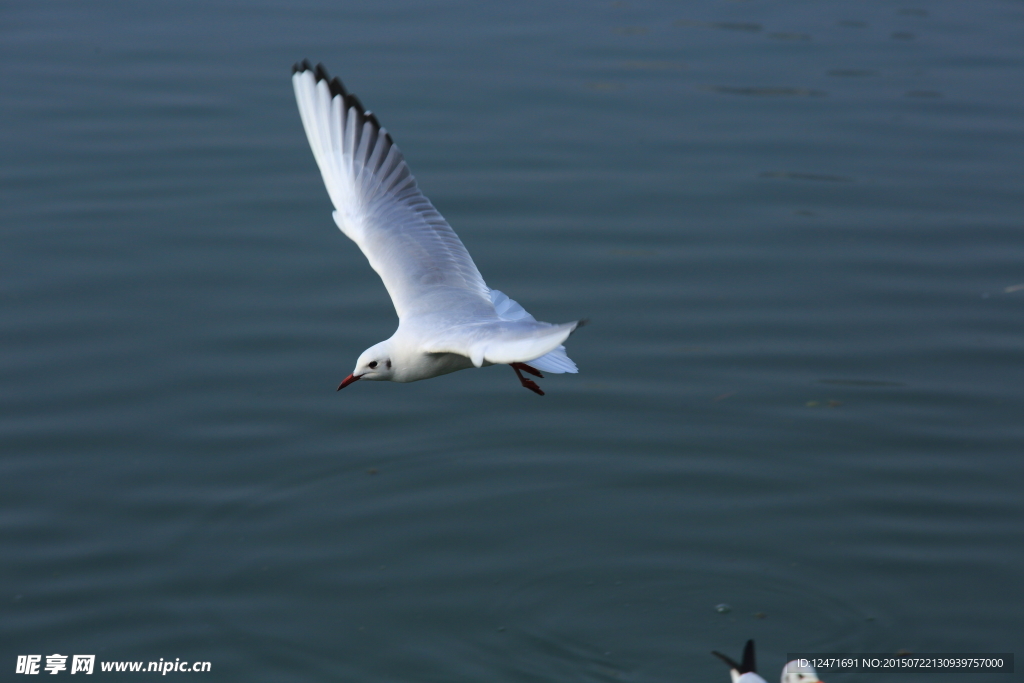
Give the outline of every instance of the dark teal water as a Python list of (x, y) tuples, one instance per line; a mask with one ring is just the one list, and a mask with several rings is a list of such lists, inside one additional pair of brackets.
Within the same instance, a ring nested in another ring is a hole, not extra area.
[[(1024, 5), (1011, 2), (589, 2), (585, 3), (63, 2), (7, 4), (0, 12), (0, 667), (12, 674), (18, 654), (96, 654), (98, 660), (210, 660), (208, 681), (728, 681), (712, 648), (738, 655), (745, 639), (756, 638), (764, 677), (774, 682), (788, 652), (1024, 652), (1024, 87)], [(424, 190), (461, 236), (487, 280), (544, 320), (592, 319), (568, 346), (582, 373), (543, 379), (544, 399), (522, 390), (507, 368), (467, 371), (411, 385), (364, 383), (334, 392), (363, 349), (390, 335), (397, 321), (382, 284), (336, 227), (292, 98), (289, 66), (305, 56), (339, 74), (393, 133)], [(909, 674), (845, 674), (827, 681), (902, 681)], [(1006, 680), (1008, 676), (945, 674), (930, 681)]]

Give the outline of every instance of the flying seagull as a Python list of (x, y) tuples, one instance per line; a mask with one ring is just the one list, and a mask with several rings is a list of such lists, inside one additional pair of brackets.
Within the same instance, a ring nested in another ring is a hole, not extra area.
[(577, 373), (577, 367), (567, 356), (563, 343), (585, 320), (556, 324), (539, 322), (520, 305), (501, 292), (488, 287), (458, 236), (420, 190), (393, 138), (338, 78), (330, 78), (324, 67), (304, 61), (293, 66), (292, 81), (303, 126), (334, 208), (333, 217), (340, 230), (358, 245), (387, 288), (399, 318), (398, 330), (388, 339), (371, 346), (359, 356), (354, 371), (339, 384), (339, 390), (360, 379), (401, 382), (426, 379), (464, 369), (497, 364), (511, 365), (523, 386), (540, 395), (545, 395), (536, 382), (523, 376), (523, 372), (542, 378), (542, 372)]

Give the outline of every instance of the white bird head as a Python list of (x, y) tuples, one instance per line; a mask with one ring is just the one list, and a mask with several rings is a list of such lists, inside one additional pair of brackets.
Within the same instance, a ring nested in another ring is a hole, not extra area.
[(808, 664), (801, 664), (796, 660), (787, 663), (783, 669), (781, 677), (781, 683), (823, 683), (820, 682), (815, 669)]
[(394, 366), (391, 339), (380, 342), (362, 353), (357, 361), (355, 369), (351, 374), (342, 381), (337, 390), (339, 390), (358, 380), (363, 379), (381, 381), (389, 381), (393, 379), (395, 370)]

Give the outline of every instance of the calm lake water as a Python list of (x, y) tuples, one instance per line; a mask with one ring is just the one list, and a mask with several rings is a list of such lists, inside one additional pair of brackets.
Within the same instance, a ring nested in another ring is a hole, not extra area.
[[(315, 2), (9, 2), (0, 12), (0, 670), (12, 674), (18, 654), (95, 654), (98, 660), (209, 660), (208, 681), (729, 681), (712, 648), (738, 656), (746, 638), (756, 638), (762, 673), (774, 683), (788, 652), (1024, 652), (1024, 4), (1009, 0), (913, 0), (510, 3)], [(397, 321), (386, 292), (358, 249), (338, 231), (294, 104), (289, 67), (302, 58), (323, 62), (381, 118), (403, 150), (422, 188), (458, 232), (487, 280), (544, 320), (592, 319), (567, 345), (581, 373), (545, 378), (543, 399), (521, 388), (508, 368), (467, 371), (416, 384), (362, 383), (334, 392), (363, 349), (391, 335)], [(911, 674), (837, 674), (827, 681), (902, 681)], [(929, 674), (932, 681), (1008, 680), (1010, 675)]]

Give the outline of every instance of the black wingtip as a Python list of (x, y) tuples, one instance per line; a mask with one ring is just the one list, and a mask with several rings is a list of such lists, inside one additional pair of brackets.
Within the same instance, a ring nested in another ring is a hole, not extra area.
[(726, 655), (717, 651), (712, 651), (711, 654), (717, 657), (727, 664), (731, 669), (739, 670), (740, 665), (732, 659)]
[(743, 659), (741, 664), (740, 673), (743, 674), (751, 672), (756, 672), (755, 649), (754, 640), (750, 639), (746, 643), (743, 654)]
[(342, 81), (336, 77), (332, 78), (322, 63), (319, 63), (314, 67), (307, 58), (300, 63), (293, 64), (293, 75), (297, 73), (312, 72), (317, 82), (323, 81), (327, 83), (332, 97), (342, 96), (346, 108), (355, 108), (365, 121), (370, 122), (385, 139), (388, 145), (394, 145), (394, 141), (390, 134), (383, 128), (374, 114), (366, 109), (359, 99), (353, 94), (347, 91)]
[(716, 651), (712, 651), (712, 654), (722, 660), (732, 669), (738, 671), (740, 675), (752, 672), (756, 673), (755, 650), (754, 640), (748, 640), (744, 648), (742, 662), (738, 663), (728, 656)]
[[(323, 64), (319, 62), (314, 68), (307, 58), (300, 63), (293, 64), (293, 75), (297, 73), (312, 72), (317, 82), (324, 81), (326, 82), (331, 93), (332, 97), (340, 95), (345, 98), (348, 104), (350, 96), (340, 79), (336, 77), (331, 78)], [(364, 108), (359, 103), (359, 110)]]
[(335, 77), (327, 82), (332, 96), (333, 97), (339, 95), (346, 98), (347, 93), (342, 82), (338, 77)]
[(346, 99), (346, 103), (349, 107), (354, 106), (365, 116), (366, 110), (364, 106), (355, 94), (347, 94)]
[[(341, 80), (337, 77), (331, 77), (322, 63), (318, 63), (314, 68), (307, 59), (293, 65), (293, 74), (308, 71), (313, 73), (317, 83), (323, 81), (327, 83), (332, 97), (339, 96), (343, 97), (347, 107), (355, 107), (365, 120), (370, 121), (379, 131), (382, 127), (374, 114), (368, 111), (358, 98), (347, 90)], [(385, 131), (389, 142), (393, 142), (390, 137)]]

